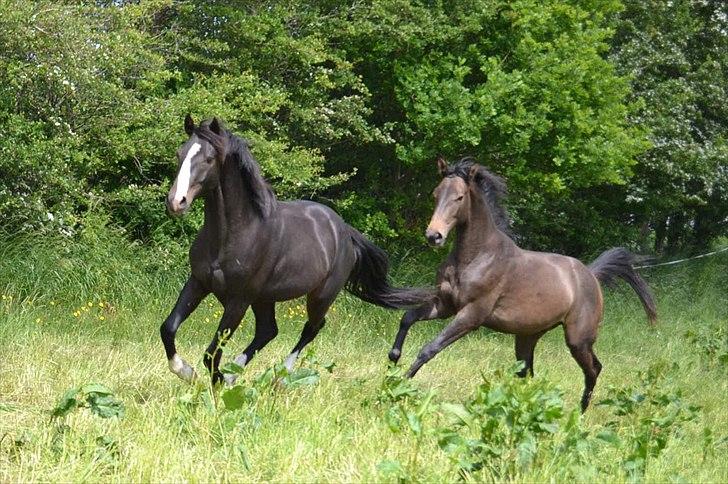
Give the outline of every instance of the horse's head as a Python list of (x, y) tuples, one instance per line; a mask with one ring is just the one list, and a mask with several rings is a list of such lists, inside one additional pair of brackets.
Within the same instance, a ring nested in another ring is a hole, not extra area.
[(189, 138), (177, 151), (178, 165), (178, 172), (167, 197), (167, 206), (171, 215), (180, 215), (187, 211), (196, 197), (215, 188), (219, 184), (220, 168), (225, 157), (226, 139), (219, 121), (215, 118), (196, 127), (192, 118), (188, 113), (184, 122), (184, 128)]
[(467, 157), (451, 165), (447, 164), (442, 157), (437, 159), (437, 164), (442, 180), (433, 192), (436, 202), (435, 210), (430, 223), (426, 231), (426, 238), (431, 245), (442, 246), (452, 228), (457, 225), (468, 221), (472, 216), (471, 212), (473, 208), (474, 198), (485, 201), (487, 206), (484, 216), (501, 231), (510, 234), (510, 219), (505, 208), (501, 203), (507, 192), (507, 187), (504, 179), (478, 164), (474, 159)]
[(445, 160), (440, 156), (437, 160), (438, 171), (443, 178), (433, 192), (435, 200), (435, 209), (425, 233), (426, 238), (431, 245), (442, 246), (453, 227), (467, 218), (470, 208), (470, 192), (468, 179), (451, 172)]

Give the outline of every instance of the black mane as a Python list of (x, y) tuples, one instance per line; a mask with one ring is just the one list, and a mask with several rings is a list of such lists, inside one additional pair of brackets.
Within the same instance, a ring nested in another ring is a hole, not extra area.
[[(458, 176), (467, 182), (474, 181), (483, 194), (486, 201), (491, 210), (496, 225), (498, 229), (510, 236), (511, 234), (510, 226), (511, 220), (507, 210), (501, 202), (507, 197), (507, 185), (504, 179), (488, 170), (471, 157), (466, 157), (448, 166), (442, 176), (447, 177)], [(469, 175), (473, 166), (477, 166), (477, 171), (473, 181)]]
[(211, 120), (200, 123), (193, 131), (197, 136), (212, 144), (218, 153), (225, 153), (224, 163), (234, 161), (239, 168), (243, 182), (255, 212), (262, 218), (267, 218), (274, 210), (276, 203), (276, 196), (263, 177), (258, 164), (250, 151), (248, 141), (235, 135), (222, 127), (220, 135), (210, 129)]

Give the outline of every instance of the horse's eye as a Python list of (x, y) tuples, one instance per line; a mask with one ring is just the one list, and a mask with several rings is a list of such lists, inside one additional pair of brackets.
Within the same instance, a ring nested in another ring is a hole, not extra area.
[(461, 195), (454, 200), (459, 201), (463, 200), (464, 196), (465, 195)]

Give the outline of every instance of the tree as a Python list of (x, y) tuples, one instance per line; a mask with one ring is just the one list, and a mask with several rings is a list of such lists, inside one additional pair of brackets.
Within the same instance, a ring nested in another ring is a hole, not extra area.
[(375, 110), (371, 121), (391, 135), (393, 144), (370, 147), (371, 166), (365, 170), (366, 186), (376, 186), (372, 196), (386, 201), (398, 224), (420, 232), (430, 204), (428, 194), (435, 183), (435, 170), (431, 164), (437, 153), (452, 157), (470, 153), (510, 181), (511, 206), (524, 244), (576, 253), (590, 251), (624, 235), (621, 225), (598, 212), (605, 198), (591, 195), (608, 190), (599, 187), (627, 182), (637, 155), (646, 148), (645, 133), (640, 127), (627, 125), (629, 85), (605, 58), (610, 37), (609, 19), (619, 8), (618, 1), (568, 2), (465, 0), (444, 3), (390, 0), (354, 9), (348, 29), (341, 36), (341, 43), (374, 97)]
[(635, 213), (635, 222), (654, 228), (653, 240), (655, 252), (703, 249), (716, 237), (725, 234), (728, 226), (728, 146), (728, 107), (724, 101), (728, 96), (728, 4), (721, 1), (695, 0), (680, 0), (669, 2), (654, 0), (627, 0), (620, 16), (611, 56), (621, 73), (631, 77), (632, 99), (640, 107), (631, 118), (632, 125), (646, 126), (650, 131), (651, 149), (640, 156), (635, 176), (626, 193), (628, 202), (623, 210)]

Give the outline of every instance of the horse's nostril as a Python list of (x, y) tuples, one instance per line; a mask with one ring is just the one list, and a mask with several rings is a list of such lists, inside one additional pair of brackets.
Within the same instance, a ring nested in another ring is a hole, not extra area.
[(429, 243), (434, 244), (439, 243), (442, 239), (442, 234), (439, 232), (433, 231), (429, 231), (429, 229), (426, 233), (426, 239), (427, 239)]
[(181, 200), (180, 201), (180, 205), (182, 205), (186, 204), (187, 200), (186, 201), (186, 196), (183, 196)]

